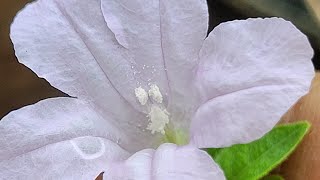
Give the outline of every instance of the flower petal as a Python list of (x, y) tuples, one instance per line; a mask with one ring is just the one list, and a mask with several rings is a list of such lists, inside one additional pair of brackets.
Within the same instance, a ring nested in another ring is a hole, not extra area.
[(148, 123), (142, 108), (135, 96), (134, 91), (137, 80), (133, 75), (134, 71), (131, 67), (132, 60), (125, 48), (118, 44), (113, 34), (107, 26), (101, 11), (101, 4), (99, 0), (86, 0), (82, 1), (70, 0), (61, 1), (55, 0), (39, 0), (26, 6), (16, 17), (11, 27), (11, 31), (10, 35), (14, 44), (16, 55), (21, 63), (23, 63), (37, 73), (37, 75), (46, 79), (55, 87), (70, 95), (86, 101), (93, 105), (96, 110), (103, 115), (110, 116), (123, 126), (123, 129), (137, 129), (140, 125), (146, 127)]
[(107, 163), (126, 159), (131, 154), (124, 149), (128, 147), (132, 148), (143, 145), (145, 140), (139, 138), (134, 134), (130, 134), (130, 131), (125, 132), (120, 130), (106, 119), (104, 119), (98, 114), (87, 104), (77, 99), (71, 98), (51, 98), (12, 112), (3, 118), (0, 123), (0, 160), (0, 177), (6, 179), (55, 179), (61, 177), (57, 179), (94, 179), (98, 173), (102, 171)]
[[(162, 0), (111, 0), (102, 0), (102, 10), (108, 26), (113, 31), (118, 42), (130, 52), (138, 65), (146, 65), (145, 68), (138, 67), (142, 74), (150, 84), (157, 84), (164, 95), (168, 93), (169, 99), (164, 99), (168, 104), (168, 110), (174, 116), (182, 109), (187, 109), (185, 113), (190, 111), (187, 106), (193, 106), (195, 98), (194, 88), (190, 82), (194, 77), (195, 68), (198, 62), (198, 57), (199, 51), (207, 34), (208, 16), (207, 4), (205, 0), (186, 0), (182, 1)], [(190, 119), (190, 115), (185, 115), (186, 117), (172, 117), (172, 119), (180, 122), (186, 119)], [(189, 107), (193, 110), (196, 108)], [(164, 84), (163, 81), (169, 84)]]
[(207, 180), (221, 180), (225, 179), (223, 172), (207, 153), (190, 145), (181, 147), (178, 147), (173, 144), (162, 144), (157, 150), (147, 149), (138, 152), (125, 161), (119, 163), (111, 164), (104, 174), (104, 179), (113, 180), (152, 180), (192, 180), (196, 179)]
[(84, 102), (73, 98), (54, 98), (41, 101), (37, 104), (31, 105), (10, 113), (1, 120), (0, 125), (0, 136), (2, 137), (0, 140), (0, 161), (16, 157), (45, 146), (85, 136), (98, 137), (120, 144), (120, 146), (129, 152), (135, 152), (136, 150), (140, 150), (144, 147), (150, 147), (151, 140), (145, 135), (139, 134), (141, 133), (129, 129), (124, 132), (119, 126), (119, 125), (112, 123), (111, 119), (106, 117), (102, 118), (101, 115), (94, 111), (91, 106)]
[(15, 46), (16, 54), (20, 61), (28, 66), (40, 76), (45, 78), (54, 86), (70, 95), (89, 102), (99, 114), (106, 117), (123, 130), (128, 131), (136, 131), (137, 134), (145, 134), (147, 139), (155, 136), (144, 130), (149, 123), (145, 111), (135, 97), (134, 91), (137, 81), (140, 81), (138, 77), (132, 76), (135, 70), (131, 68), (133, 62), (126, 49), (119, 45), (114, 36), (107, 26), (102, 14), (100, 1), (96, 0), (86, 0), (81, 2), (73, 0), (60, 1), (48, 0), (40, 0), (29, 5), (17, 15), (11, 28), (11, 37)]
[(0, 161), (0, 175), (2, 179), (22, 179), (26, 180), (43, 179), (52, 179), (81, 180), (94, 179), (99, 173), (103, 171), (109, 163), (128, 158), (128, 153), (119, 147), (117, 143), (98, 137), (83, 136), (85, 137), (76, 138), (51, 144), (38, 148), (15, 157), (8, 158)]
[(203, 96), (203, 104), (199, 107), (191, 125), (192, 137), (194, 142), (200, 147), (217, 147), (228, 146), (239, 143), (246, 143), (259, 138), (269, 131), (296, 100), (307, 92), (314, 74), (314, 69), (311, 60), (313, 51), (305, 35), (304, 35), (289, 22), (279, 18), (271, 18), (267, 19), (252, 19), (228, 22), (220, 25), (214, 29), (206, 40), (200, 54), (201, 61), (199, 65), (197, 77), (199, 90)]

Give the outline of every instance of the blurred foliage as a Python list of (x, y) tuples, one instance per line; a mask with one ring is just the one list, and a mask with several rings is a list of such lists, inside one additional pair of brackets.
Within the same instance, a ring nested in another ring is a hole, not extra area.
[(262, 179), (263, 180), (284, 180), (284, 178), (278, 175), (269, 175), (271, 176), (267, 176)]
[(318, 0), (305, 0), (307, 6), (312, 13), (312, 14), (316, 20), (318, 24), (318, 27), (320, 27), (320, 1)]

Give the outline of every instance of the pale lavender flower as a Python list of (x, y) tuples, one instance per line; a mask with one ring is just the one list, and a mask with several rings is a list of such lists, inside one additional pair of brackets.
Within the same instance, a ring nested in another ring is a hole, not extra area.
[(207, 153), (198, 148), (226, 147), (234, 144), (250, 142), (259, 138), (273, 128), (280, 118), (297, 99), (307, 92), (314, 72), (311, 60), (313, 53), (306, 37), (289, 22), (279, 18), (239, 20), (220, 24), (207, 36), (208, 14), (206, 0), (55, 0), (38, 0), (24, 8), (15, 18), (11, 28), (11, 36), (18, 59), (40, 77), (44, 78), (53, 86), (75, 98), (62, 97), (47, 99), (12, 112), (3, 118), (0, 124), (0, 177), (6, 179), (94, 179), (102, 170), (106, 180), (140, 180), (161, 179), (166, 180), (225, 179), (223, 172)]

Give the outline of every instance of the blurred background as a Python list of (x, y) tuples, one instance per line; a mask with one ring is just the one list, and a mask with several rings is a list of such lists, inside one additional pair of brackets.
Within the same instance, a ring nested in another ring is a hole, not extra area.
[[(26, 3), (31, 2), (31, 0), (1, 0), (0, 5), (0, 104), (0, 118), (13, 110), (38, 101), (45, 98), (59, 96), (67, 96), (51, 86), (43, 79), (38, 78), (33, 72), (23, 65), (19, 64), (14, 54), (13, 46), (9, 37), (9, 31), (10, 25), (16, 13), (23, 8)], [(208, 0), (210, 18), (209, 27), (209, 32), (216, 26), (222, 22), (238, 19), (245, 19), (251, 17), (271, 17), (273, 16), (282, 17), (292, 22), (303, 32), (307, 35), (315, 53), (313, 60), (316, 69), (320, 70), (320, 0)], [(320, 110), (319, 106), (320, 98), (320, 77), (317, 73), (309, 94), (299, 100), (283, 118), (282, 122), (287, 122), (301, 120), (309, 120), (313, 126), (310, 133), (292, 156), (280, 167), (274, 173), (279, 173), (289, 180), (316, 180), (320, 179), (320, 173), (318, 169), (320, 169), (320, 141), (318, 140), (320, 125), (318, 121), (320, 118)]]

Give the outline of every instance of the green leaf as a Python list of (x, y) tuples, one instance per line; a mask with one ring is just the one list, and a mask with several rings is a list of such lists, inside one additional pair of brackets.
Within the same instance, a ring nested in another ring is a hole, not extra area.
[(215, 149), (211, 148), (206, 150), (220, 166), (223, 170), (228, 180), (255, 180), (261, 178), (266, 175), (274, 168), (287, 158), (293, 151), (301, 141), (308, 131), (310, 127), (309, 123), (305, 121), (295, 123), (277, 126), (263, 137), (255, 141), (248, 144), (242, 144), (231, 146), (231, 147)]
[(270, 175), (265, 177), (261, 180), (284, 180), (284, 178), (278, 175)]

